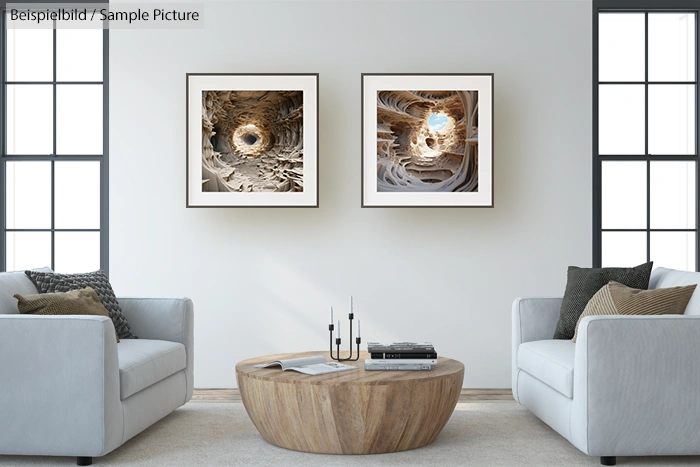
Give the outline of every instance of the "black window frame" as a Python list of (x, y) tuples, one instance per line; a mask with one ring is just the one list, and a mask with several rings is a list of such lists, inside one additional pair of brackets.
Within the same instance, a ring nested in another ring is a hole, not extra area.
[[(8, 232), (51, 232), (51, 268), (55, 270), (55, 232), (100, 232), (100, 268), (107, 276), (109, 273), (109, 29), (103, 29), (103, 72), (102, 81), (81, 82), (77, 81), (57, 81), (56, 70), (56, 28), (53, 29), (53, 81), (31, 82), (8, 82), (6, 71), (6, 47), (7, 41), (6, 14), (8, 2), (0, 2), (0, 31), (1, 35), (0, 48), (0, 194), (2, 200), (0, 204), (0, 271), (5, 271), (7, 266), (7, 255), (6, 246)], [(7, 85), (16, 83), (27, 84), (51, 84), (53, 88), (53, 155), (7, 155), (6, 120), (6, 99)], [(57, 85), (68, 84), (103, 85), (103, 146), (101, 155), (56, 155), (56, 91)], [(56, 161), (100, 161), (100, 222), (99, 229), (56, 229), (54, 220), (55, 212), (55, 190), (54, 177)], [(51, 229), (7, 229), (6, 220), (7, 207), (6, 186), (6, 164), (10, 161), (51, 161)], [(23, 0), (24, 4), (41, 3), (66, 3), (58, 0)], [(71, 3), (90, 3), (90, 0), (75, 0)]]
[[(593, 125), (592, 129), (593, 141), (592, 153), (593, 171), (593, 182), (592, 263), (593, 267), (602, 267), (602, 232), (646, 232), (647, 242), (646, 260), (651, 261), (651, 232), (695, 232), (695, 270), (700, 271), (700, 200), (698, 195), (700, 187), (700, 12), (700, 5), (697, 0), (592, 0), (592, 85)], [(648, 14), (661, 12), (695, 13), (695, 79), (691, 82), (670, 82), (666, 84), (690, 84), (695, 86), (695, 155), (650, 155), (648, 149), (649, 132), (648, 121), (648, 92), (650, 84), (660, 84), (648, 80)], [(598, 68), (599, 52), (598, 48), (599, 13), (645, 13), (645, 78), (643, 82), (633, 82), (645, 85), (645, 155), (599, 155), (599, 97), (598, 93), (599, 85), (607, 82), (599, 81)], [(650, 211), (651, 194), (650, 189), (651, 161), (695, 161), (695, 229), (652, 229)], [(647, 224), (645, 229), (602, 229), (602, 164), (606, 161), (646, 161), (646, 193)]]

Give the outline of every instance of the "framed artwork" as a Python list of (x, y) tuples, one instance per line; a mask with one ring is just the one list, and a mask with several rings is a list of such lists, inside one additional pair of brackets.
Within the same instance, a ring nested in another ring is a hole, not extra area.
[(362, 74), (362, 207), (493, 207), (493, 74)]
[(204, 74), (192, 73), (187, 75), (187, 207), (318, 207), (318, 74)]

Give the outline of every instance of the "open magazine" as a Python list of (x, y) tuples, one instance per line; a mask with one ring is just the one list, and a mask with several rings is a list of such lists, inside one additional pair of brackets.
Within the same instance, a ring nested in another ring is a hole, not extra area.
[(266, 368), (274, 366), (281, 366), (282, 371), (291, 370), (309, 375), (318, 375), (356, 369), (357, 367), (342, 364), (335, 362), (326, 362), (325, 356), (313, 356), (313, 357), (279, 360), (263, 364), (254, 365), (257, 368)]

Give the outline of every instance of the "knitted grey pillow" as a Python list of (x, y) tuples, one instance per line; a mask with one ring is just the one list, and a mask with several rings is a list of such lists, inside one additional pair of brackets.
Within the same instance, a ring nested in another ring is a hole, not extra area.
[(586, 306), (592, 297), (604, 286), (612, 280), (632, 288), (647, 290), (653, 263), (649, 262), (632, 268), (580, 268), (572, 266), (568, 267), (567, 283), (560, 311), (560, 316), (553, 339), (573, 339), (577, 323)]
[(86, 287), (90, 287), (94, 289), (103, 305), (106, 308), (113, 323), (117, 334), (120, 339), (133, 339), (137, 338), (132, 333), (111, 286), (105, 274), (101, 271), (97, 271), (89, 273), (73, 274), (67, 274), (49, 273), (32, 270), (28, 270), (24, 272), (32, 281), (36, 286), (40, 293), (67, 292), (73, 290), (82, 289)]

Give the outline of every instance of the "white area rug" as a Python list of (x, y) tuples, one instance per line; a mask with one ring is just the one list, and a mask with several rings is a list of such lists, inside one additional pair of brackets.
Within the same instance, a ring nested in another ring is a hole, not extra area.
[[(197, 466), (293, 466), (314, 467), (353, 466), (599, 466), (599, 459), (584, 455), (538, 419), (516, 403), (460, 403), (444, 430), (432, 444), (416, 450), (390, 454), (355, 456), (309, 454), (286, 450), (269, 444), (263, 440), (248, 417), (241, 403), (189, 403), (106, 456), (94, 459), (94, 466), (128, 466), (139, 467), (162, 466), (188, 467)], [(700, 457), (665, 457), (629, 458), (618, 457), (618, 466), (700, 466)], [(75, 466), (75, 458), (7, 456), (0, 456), (0, 466)]]

